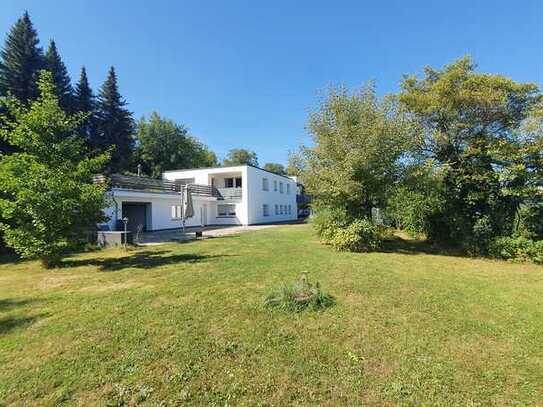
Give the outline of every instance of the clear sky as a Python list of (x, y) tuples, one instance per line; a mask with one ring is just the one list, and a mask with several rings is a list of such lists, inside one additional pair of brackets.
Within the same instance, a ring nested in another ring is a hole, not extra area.
[(308, 139), (305, 127), (308, 112), (317, 106), (320, 92), (332, 83), (356, 87), (371, 79), (376, 81), (379, 93), (383, 94), (396, 91), (403, 73), (418, 73), (424, 65), (440, 66), (466, 54), (472, 55), (481, 71), (501, 73), (520, 81), (543, 83), (543, 1), (340, 1), (259, 1), (71, 0), (0, 0), (0, 30), (2, 38), (19, 16), (28, 9), (44, 47), (50, 38), (54, 38), (74, 81), (78, 79), (80, 66), (85, 65), (94, 90), (101, 84), (111, 64), (117, 69), (121, 92), (137, 118), (154, 110), (189, 127), (192, 133), (206, 143), (221, 157), (231, 148), (241, 147), (256, 151), (261, 165), (267, 162), (286, 162), (287, 152)]

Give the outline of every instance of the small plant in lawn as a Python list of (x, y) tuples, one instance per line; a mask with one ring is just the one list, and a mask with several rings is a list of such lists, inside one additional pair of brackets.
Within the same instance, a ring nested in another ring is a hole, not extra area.
[(299, 312), (306, 309), (315, 310), (321, 310), (333, 305), (335, 301), (331, 295), (327, 294), (322, 291), (318, 282), (313, 285), (309, 280), (306, 271), (301, 276), (299, 281), (294, 283), (289, 284), (285, 283), (279, 287), (273, 289), (266, 298), (264, 303), (266, 307), (277, 308), (293, 312)]

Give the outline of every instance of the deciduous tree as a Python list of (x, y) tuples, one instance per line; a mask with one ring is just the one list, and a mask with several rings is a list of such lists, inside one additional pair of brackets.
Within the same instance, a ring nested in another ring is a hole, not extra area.
[(51, 74), (44, 70), (38, 82), (40, 96), (27, 107), (12, 99), (7, 101), (8, 114), (1, 117), (3, 124), (0, 131), (0, 136), (17, 147), (18, 151), (0, 158), (0, 190), (4, 192), (0, 197), (0, 213), (3, 220), (0, 224), (6, 243), (24, 258), (40, 258), (46, 267), (56, 264), (75, 236), (84, 228), (95, 225), (99, 221), (104, 220), (102, 210), (106, 205), (105, 192), (102, 188), (92, 183), (92, 178), (106, 162), (107, 156), (103, 155), (92, 158), (82, 158), (83, 141), (74, 133), (79, 124), (80, 117), (67, 115), (60, 107), (55, 92)]
[(244, 149), (231, 149), (224, 160), (223, 163), (224, 166), (250, 165), (254, 166), (258, 166), (258, 161), (257, 154), (252, 151)]
[(182, 125), (177, 124), (170, 120), (163, 118), (157, 113), (153, 112), (147, 121), (144, 117), (138, 122), (136, 136), (136, 161), (142, 164), (144, 172), (153, 177), (160, 177), (162, 172), (175, 169), (208, 167), (217, 165), (217, 160), (215, 154), (199, 141), (188, 134), (188, 130)]

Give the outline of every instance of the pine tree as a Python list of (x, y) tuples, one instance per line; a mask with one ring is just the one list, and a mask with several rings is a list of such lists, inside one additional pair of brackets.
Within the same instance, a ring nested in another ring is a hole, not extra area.
[(66, 112), (73, 112), (73, 89), (71, 85), (71, 81), (65, 65), (62, 60), (57, 48), (54, 40), (51, 40), (47, 51), (44, 58), (45, 64), (45, 68), (52, 73), (53, 80), (60, 107)]
[(38, 36), (27, 11), (23, 16), (17, 21), (8, 34), (4, 47), (0, 53), (0, 96), (10, 93), (21, 102), (25, 104), (39, 96), (36, 82), (39, 70), (43, 68), (44, 64), (42, 49), (38, 46), (39, 42)]
[(96, 117), (96, 100), (88, 81), (85, 67), (82, 67), (79, 81), (76, 85), (74, 93), (73, 104), (73, 108), (75, 112), (86, 113), (88, 117), (85, 123), (78, 129), (78, 133), (85, 139), (87, 143), (92, 149), (96, 149), (98, 145), (98, 139)]
[(114, 68), (112, 66), (109, 71), (108, 76), (101, 89), (98, 98), (98, 106), (97, 113), (99, 128), (99, 140), (98, 147), (100, 151), (105, 151), (113, 146), (112, 156), (109, 172), (119, 172), (127, 169), (131, 161), (131, 157), (134, 146), (134, 141), (133, 136), (135, 128), (132, 113), (125, 108), (126, 103), (118, 91), (117, 78)]

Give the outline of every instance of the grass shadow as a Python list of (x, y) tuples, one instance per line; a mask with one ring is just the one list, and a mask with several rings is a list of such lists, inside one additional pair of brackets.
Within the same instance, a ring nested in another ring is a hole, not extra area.
[(467, 257), (461, 250), (451, 247), (445, 247), (433, 244), (425, 240), (411, 239), (405, 239), (399, 236), (393, 236), (392, 238), (385, 241), (382, 247), (378, 252), (389, 253), (397, 253), (411, 255), (418, 255), (423, 254), (436, 255), (460, 257)]
[(36, 300), (28, 299), (12, 299), (8, 298), (6, 299), (0, 299), (0, 312), (5, 311), (7, 311), (17, 307), (24, 306), (36, 302)]
[(188, 254), (164, 255), (170, 251), (141, 251), (134, 254), (122, 257), (108, 258), (76, 259), (67, 259), (62, 262), (61, 267), (97, 266), (102, 271), (115, 271), (127, 268), (150, 269), (171, 264), (186, 263), (195, 263), (207, 261), (214, 258), (226, 256), (222, 255), (210, 255)]
[(37, 316), (21, 317), (14, 317), (10, 316), (2, 318), (0, 318), (0, 336), (4, 335), (17, 328), (30, 326), (34, 322), (43, 315), (35, 315)]

